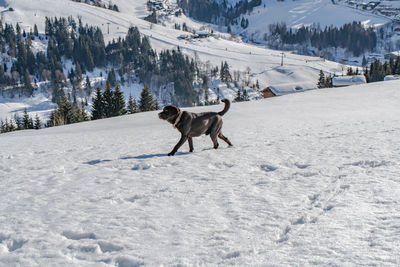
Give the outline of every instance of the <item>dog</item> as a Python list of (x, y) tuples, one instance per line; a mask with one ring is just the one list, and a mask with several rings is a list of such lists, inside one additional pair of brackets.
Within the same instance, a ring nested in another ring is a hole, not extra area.
[(223, 122), (222, 121), (222, 116), (230, 109), (230, 101), (227, 99), (222, 99), (225, 105), (223, 110), (219, 112), (214, 112), (194, 113), (186, 111), (182, 111), (177, 107), (173, 105), (169, 105), (163, 108), (163, 111), (158, 114), (159, 118), (170, 123), (182, 134), (180, 139), (168, 156), (173, 156), (184, 143), (188, 140), (190, 153), (194, 151), (192, 138), (200, 136), (203, 134), (210, 135), (215, 150), (219, 146), (217, 138), (219, 138), (226, 142), (229, 146), (233, 146), (229, 139), (222, 134), (221, 130)]

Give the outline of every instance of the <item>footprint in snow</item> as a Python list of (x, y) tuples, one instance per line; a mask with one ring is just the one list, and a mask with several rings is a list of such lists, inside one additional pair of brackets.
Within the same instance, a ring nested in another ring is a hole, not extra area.
[(305, 169), (309, 167), (311, 165), (307, 164), (304, 164), (297, 163), (293, 164), (298, 168), (301, 169)]
[(70, 231), (65, 231), (61, 234), (68, 239), (74, 240), (89, 239), (97, 239), (96, 235), (93, 233), (89, 232), (85, 233), (81, 233)]
[(116, 245), (112, 243), (103, 241), (99, 241), (98, 244), (100, 248), (103, 253), (110, 252), (119, 251), (123, 250), (123, 247), (118, 245)]
[(278, 168), (274, 166), (266, 164), (262, 165), (260, 165), (261, 170), (265, 171), (266, 172), (271, 172), (277, 170)]

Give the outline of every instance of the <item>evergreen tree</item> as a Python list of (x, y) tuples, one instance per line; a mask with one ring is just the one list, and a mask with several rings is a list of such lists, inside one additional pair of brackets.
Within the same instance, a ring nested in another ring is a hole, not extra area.
[(41, 129), (42, 127), (40, 119), (38, 115), (39, 114), (36, 114), (34, 124), (34, 129)]
[(243, 101), (249, 101), (250, 100), (246, 89), (243, 89)]
[(30, 118), (26, 108), (25, 107), (23, 114), (23, 129), (30, 129)]
[(37, 26), (35, 23), (34, 28), (34, 33), (33, 31), (34, 36), (38, 37), (39, 35)]
[(5, 133), (6, 131), (6, 125), (2, 119), (0, 121), (0, 133)]
[(28, 71), (29, 70), (25, 70), (24, 80), (26, 93), (28, 96), (32, 96), (34, 88), (33, 87), (31, 83), (31, 80), (30, 75)]
[(11, 117), (10, 120), (7, 130), (9, 132), (15, 131), (16, 129), (16, 127)]
[(113, 87), (116, 85), (116, 77), (115, 72), (113, 67), (110, 72), (109, 71), (107, 80), (110, 84), (112, 88)]
[(368, 63), (366, 57), (365, 59), (365, 55), (363, 55), (362, 62), (362, 66), (365, 67), (366, 67)]
[(321, 89), (321, 88), (325, 88), (325, 75), (323, 71), (321, 70), (320, 69), (319, 77), (317, 85), (317, 87)]
[(52, 126), (57, 126), (69, 124), (78, 122), (76, 119), (76, 115), (74, 112), (74, 108), (72, 104), (70, 103), (66, 97), (64, 97), (63, 100), (58, 103), (58, 108), (57, 108), (50, 114), (50, 118), (49, 125)]
[(92, 92), (92, 88), (89, 77), (87, 76), (86, 75), (86, 79), (85, 90), (87, 95), (90, 96)]
[(93, 101), (92, 108), (92, 114), (91, 118), (92, 120), (101, 119), (105, 117), (103, 95), (102, 95), (100, 87), (97, 87), (96, 90), (96, 95)]
[(114, 112), (113, 107), (113, 97), (114, 99), (113, 93), (111, 89), (110, 83), (107, 80), (106, 85), (103, 95), (104, 111), (104, 116), (107, 118), (112, 117)]
[(117, 83), (113, 96), (113, 116), (118, 116), (122, 115), (126, 113), (125, 106), (125, 100), (123, 94), (120, 89), (120, 87)]
[(149, 88), (145, 85), (143, 89), (141, 94), (141, 98), (139, 102), (139, 108), (141, 112), (149, 111), (154, 110), (154, 101)]
[(332, 88), (333, 86), (332, 81), (332, 77), (330, 73), (325, 79), (324, 89), (325, 88)]
[(240, 88), (238, 88), (237, 94), (234, 100), (236, 102), (241, 102), (242, 100), (242, 96)]

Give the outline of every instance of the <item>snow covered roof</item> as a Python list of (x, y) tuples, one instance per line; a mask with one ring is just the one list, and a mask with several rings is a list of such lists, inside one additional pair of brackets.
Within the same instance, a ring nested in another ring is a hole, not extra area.
[(361, 84), (366, 83), (366, 79), (364, 75), (355, 75), (353, 76), (343, 76), (333, 77), (332, 80), (332, 85), (335, 87), (345, 86)]
[(384, 81), (395, 80), (400, 80), (400, 75), (388, 75), (384, 77)]
[(309, 90), (316, 89), (316, 83), (308, 82), (310, 81), (304, 81), (306, 82), (287, 83), (272, 85), (270, 85), (266, 88), (269, 88), (276, 96), (289, 94), (292, 93), (304, 91)]
[(209, 36), (211, 33), (209, 31), (205, 30), (201, 31), (196, 31), (195, 34), (199, 36)]

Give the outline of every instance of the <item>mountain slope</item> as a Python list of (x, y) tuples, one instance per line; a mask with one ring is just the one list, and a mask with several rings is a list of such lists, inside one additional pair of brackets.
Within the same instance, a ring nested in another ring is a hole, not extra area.
[[(15, 132), (2, 135), (0, 145), (0, 226), (0, 265), (108, 266), (168, 265), (228, 265), (272, 265), (277, 266), (300, 265), (399, 265), (400, 183), (399, 177), (400, 147), (399, 80), (344, 88), (319, 90), (233, 105), (224, 118), (223, 132), (235, 144), (232, 149), (221, 143), (220, 149), (214, 150), (208, 137), (194, 138), (195, 153), (190, 154), (186, 143), (174, 157), (165, 156), (179, 139), (178, 132), (151, 112), (40, 130)], [(220, 106), (187, 109), (191, 111), (221, 110)]]

